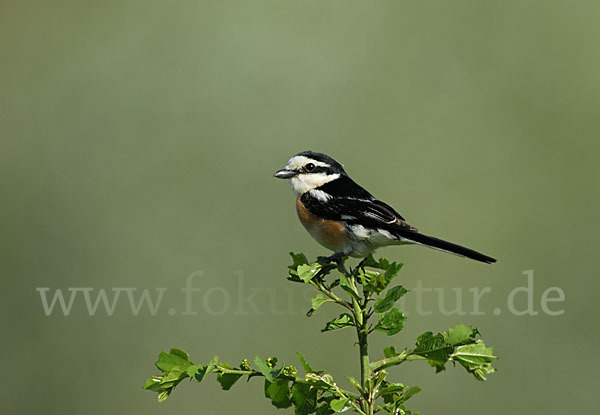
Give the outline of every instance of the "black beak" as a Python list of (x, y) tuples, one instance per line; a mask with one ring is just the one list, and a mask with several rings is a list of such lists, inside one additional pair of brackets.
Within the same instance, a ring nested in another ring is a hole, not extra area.
[(284, 179), (288, 179), (293, 177), (297, 175), (299, 173), (298, 172), (290, 170), (288, 170), (284, 168), (275, 172), (273, 176), (276, 178)]

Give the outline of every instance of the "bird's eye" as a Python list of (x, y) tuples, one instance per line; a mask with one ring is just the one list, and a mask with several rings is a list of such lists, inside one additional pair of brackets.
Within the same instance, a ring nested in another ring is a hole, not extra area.
[(311, 163), (309, 163), (304, 166), (305, 171), (310, 172), (314, 171), (316, 167), (315, 164)]

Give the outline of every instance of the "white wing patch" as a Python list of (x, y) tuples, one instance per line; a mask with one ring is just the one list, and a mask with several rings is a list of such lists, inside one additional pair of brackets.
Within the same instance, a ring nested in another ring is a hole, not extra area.
[(350, 229), (352, 233), (356, 238), (363, 239), (369, 239), (372, 233), (372, 231), (371, 230), (366, 228), (362, 225), (358, 224), (359, 225), (354, 225), (350, 226)]
[(378, 232), (385, 237), (391, 240), (395, 240), (398, 239), (391, 234), (391, 233), (386, 230), (382, 229), (378, 229)]
[(322, 202), (327, 202), (330, 198), (331, 200), (332, 196), (325, 192), (321, 190), (315, 189), (311, 189), (310, 191), (309, 189), (309, 194), (317, 199)]
[(358, 224), (350, 226), (350, 229), (355, 238), (360, 239), (367, 239), (376, 245), (382, 244), (383, 245), (392, 241), (396, 241), (399, 239), (393, 235), (389, 231), (380, 228), (376, 229), (367, 228), (362, 225)]

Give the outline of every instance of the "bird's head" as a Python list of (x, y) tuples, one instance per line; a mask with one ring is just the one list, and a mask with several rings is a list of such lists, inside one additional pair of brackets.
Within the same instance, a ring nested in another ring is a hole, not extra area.
[(342, 165), (326, 154), (309, 151), (304, 151), (292, 157), (284, 168), (274, 173), (274, 177), (284, 179), (290, 179), (291, 186), (295, 193), (300, 195), (317, 188), (338, 178), (346, 173)]

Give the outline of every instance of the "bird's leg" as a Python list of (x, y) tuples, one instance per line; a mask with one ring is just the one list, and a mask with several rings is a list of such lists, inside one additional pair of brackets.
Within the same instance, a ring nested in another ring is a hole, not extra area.
[(320, 263), (324, 264), (331, 263), (335, 263), (339, 266), (340, 262), (344, 256), (345, 255), (341, 252), (337, 252), (330, 256), (324, 257), (318, 257), (317, 260)]
[(322, 271), (327, 270), (327, 272), (320, 272), (316, 277), (326, 288), (331, 289), (336, 286), (341, 282), (337, 279), (331, 283), (329, 287), (326, 286), (324, 282), (324, 278), (329, 272), (332, 269), (338, 268), (339, 270), (343, 270), (344, 266), (345, 256), (343, 253), (334, 253), (333, 255), (326, 257), (318, 257), (316, 261), (324, 265), (323, 266)]
[(362, 259), (352, 271), (353, 274), (358, 270), (362, 268), (364, 273), (364, 265), (365, 263), (368, 259), (368, 257), (366, 257)]

